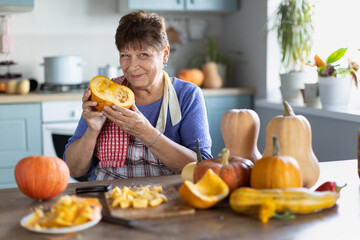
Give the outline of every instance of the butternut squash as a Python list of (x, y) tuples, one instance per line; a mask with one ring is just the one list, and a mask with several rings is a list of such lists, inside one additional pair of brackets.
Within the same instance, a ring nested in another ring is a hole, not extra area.
[(229, 149), (231, 155), (249, 159), (254, 163), (262, 157), (262, 156), (258, 149), (257, 144), (260, 127), (260, 120), (256, 112), (250, 109), (231, 109), (225, 113), (222, 117), (221, 122), (221, 127), (222, 135), (226, 148)]
[(209, 62), (203, 65), (203, 67), (204, 77), (205, 75), (203, 86), (206, 88), (221, 88), (223, 83), (223, 81), (221, 77), (218, 72), (217, 64), (214, 62)]
[(303, 115), (295, 115), (290, 105), (285, 101), (283, 102), (284, 108), (284, 115), (274, 117), (268, 124), (266, 130), (266, 139), (265, 148), (263, 153), (263, 157), (272, 156), (274, 151), (273, 148), (272, 137), (273, 135), (277, 136), (282, 155), (290, 156), (296, 159), (299, 163), (303, 182), (303, 187), (310, 188), (317, 182), (320, 172), (318, 160), (315, 155), (312, 148), (312, 136), (310, 123)]

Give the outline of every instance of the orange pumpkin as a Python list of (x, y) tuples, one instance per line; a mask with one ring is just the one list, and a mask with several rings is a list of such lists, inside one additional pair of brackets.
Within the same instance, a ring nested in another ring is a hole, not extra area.
[(221, 122), (221, 130), (225, 146), (230, 152), (232, 156), (237, 156), (249, 159), (255, 163), (259, 159), (262, 157), (262, 156), (258, 149), (257, 144), (260, 127), (260, 121), (259, 117), (256, 112), (250, 109), (231, 109), (226, 112), (222, 117)]
[(204, 80), (204, 76), (203, 72), (199, 69), (195, 68), (191, 69), (183, 69), (178, 72), (177, 77), (178, 78), (185, 81), (191, 82), (200, 87)]
[(208, 169), (212, 169), (228, 186), (231, 192), (237, 188), (250, 185), (250, 176), (251, 170), (254, 165), (251, 160), (235, 156), (229, 157), (230, 154), (228, 149), (224, 148), (220, 154), (221, 158), (212, 159), (208, 159), (201, 162), (196, 165), (194, 172), (194, 182), (197, 182), (201, 179)]
[(15, 179), (20, 191), (30, 198), (37, 199), (42, 199), (44, 200), (54, 198), (65, 190), (68, 184), (70, 173), (69, 169), (66, 163), (61, 159), (56, 157), (40, 156), (30, 156), (25, 158), (24, 158), (17, 163), (14, 171)]
[(257, 161), (252, 169), (250, 183), (251, 187), (258, 189), (277, 188), (281, 189), (288, 188), (293, 188), (302, 187), (302, 179), (301, 174), (300, 167), (298, 163), (294, 158), (290, 156), (280, 155), (279, 144), (276, 136), (273, 136), (273, 147), (274, 151), (272, 156), (264, 157)]
[(90, 89), (92, 93), (91, 96), (91, 101), (96, 101), (98, 104), (94, 107), (102, 112), (104, 106), (108, 106), (117, 105), (121, 106), (125, 108), (129, 108), (133, 105), (135, 97), (133, 91), (129, 88), (123, 85), (118, 84), (112, 81), (108, 78), (103, 76), (95, 76), (90, 82)]

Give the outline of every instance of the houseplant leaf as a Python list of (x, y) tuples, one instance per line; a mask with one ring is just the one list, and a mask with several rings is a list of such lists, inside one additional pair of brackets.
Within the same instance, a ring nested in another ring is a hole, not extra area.
[(337, 50), (331, 54), (330, 55), (326, 60), (326, 64), (330, 64), (335, 62), (342, 58), (345, 54), (347, 50), (347, 48), (341, 48)]

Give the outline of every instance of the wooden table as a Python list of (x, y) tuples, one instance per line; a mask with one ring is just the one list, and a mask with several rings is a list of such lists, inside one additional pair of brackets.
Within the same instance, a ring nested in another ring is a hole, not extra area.
[[(339, 184), (347, 183), (346, 187), (341, 191), (341, 196), (336, 206), (332, 208), (315, 214), (297, 215), (295, 219), (289, 220), (283, 220), (271, 219), (267, 224), (263, 224), (254, 216), (246, 216), (235, 213), (225, 202), (216, 207), (206, 210), (198, 210), (192, 215), (155, 219), (138, 220), (144, 223), (165, 230), (169, 233), (160, 234), (128, 228), (121, 226), (103, 222), (89, 229), (79, 232), (74, 236), (54, 235), (35, 233), (22, 228), (19, 224), (20, 219), (30, 212), (32, 208), (39, 205), (38, 201), (28, 198), (17, 189), (0, 189), (0, 239), (7, 239), (127, 239), (244, 239), (302, 239), (340, 239), (344, 240), (355, 239), (360, 239), (360, 214), (359, 181), (356, 160), (343, 160), (345, 161), (327, 162), (321, 163), (321, 176), (314, 188), (324, 181), (330, 180), (335, 181)], [(157, 184), (166, 183), (178, 187), (182, 182), (179, 175), (171, 176), (124, 180), (78, 183), (71, 183), (63, 194), (74, 194), (74, 189), (79, 186), (109, 183), (116, 185), (147, 184), (152, 183)], [(93, 194), (103, 202), (102, 194)]]

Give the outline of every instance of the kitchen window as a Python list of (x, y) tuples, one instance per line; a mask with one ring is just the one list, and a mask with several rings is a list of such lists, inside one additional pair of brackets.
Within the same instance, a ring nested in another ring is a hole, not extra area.
[[(360, 1), (356, 0), (327, 0), (325, 1), (317, 0), (313, 2), (315, 6), (314, 13), (314, 37), (313, 48), (309, 58), (313, 62), (313, 55), (318, 54), (323, 60), (331, 53), (337, 49), (346, 46), (348, 50), (346, 55), (358, 63), (360, 62), (360, 36), (357, 25), (360, 20), (359, 10), (360, 8)], [(267, 41), (267, 96), (276, 96), (277, 100), (282, 98), (279, 90), (280, 83), (279, 74), (281, 67), (281, 53), (278, 45), (276, 31), (269, 31)], [(360, 87), (357, 89), (353, 86), (350, 102), (350, 109), (360, 109)], [(281, 0), (268, 0), (268, 16), (272, 16)], [(309, 68), (305, 71), (314, 72), (314, 77), (313, 81), (316, 81), (316, 73), (315, 68)], [(270, 21), (269, 26), (272, 26)]]

